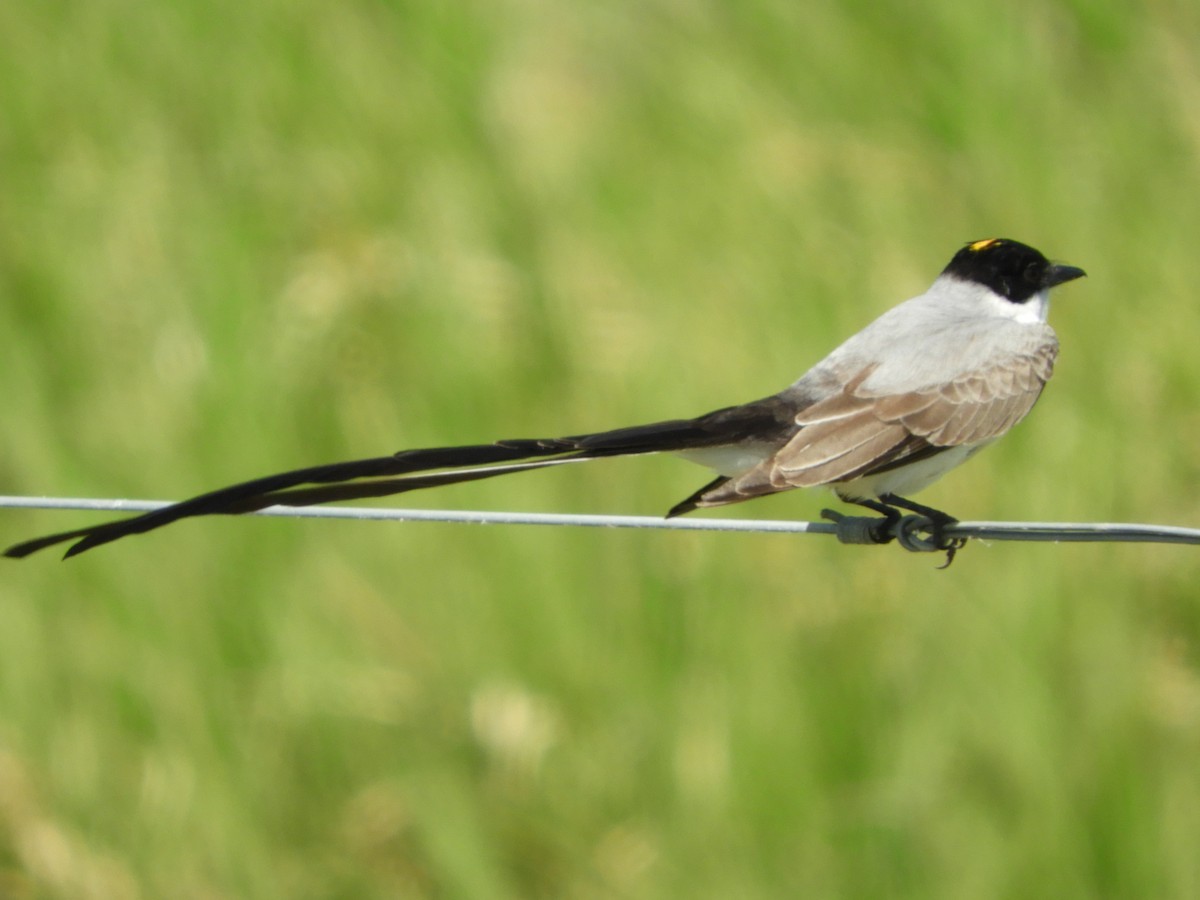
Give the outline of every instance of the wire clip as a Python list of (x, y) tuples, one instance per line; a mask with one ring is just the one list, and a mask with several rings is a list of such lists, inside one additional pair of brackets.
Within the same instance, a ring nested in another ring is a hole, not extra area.
[(841, 544), (887, 544), (894, 540), (905, 549), (911, 552), (945, 552), (947, 556), (946, 562), (940, 568), (947, 568), (952, 562), (958, 550), (965, 546), (967, 538), (945, 536), (943, 529), (948, 523), (939, 523), (924, 515), (914, 514), (892, 517), (875, 517), (849, 516), (830, 509), (823, 509), (820, 517), (835, 524), (835, 535)]

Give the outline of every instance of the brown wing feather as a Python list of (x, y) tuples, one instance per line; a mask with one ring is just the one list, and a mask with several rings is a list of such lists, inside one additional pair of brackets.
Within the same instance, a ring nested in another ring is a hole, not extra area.
[(954, 381), (938, 390), (938, 401), (916, 416), (903, 416), (899, 420), (906, 428), (937, 446), (945, 447), (979, 443), (999, 437), (1029, 412), (1050, 377), (1057, 350), (1056, 345), (1046, 345), (1035, 354), (1013, 358), (1003, 365)]
[(847, 480), (858, 477), (884, 457), (890, 458), (910, 437), (902, 425), (896, 423), (886, 424), (875, 420), (873, 428), (868, 432), (866, 437), (853, 446), (847, 448), (837, 456), (801, 469), (789, 467), (776, 467), (776, 479), (792, 487), (813, 486)]
[(1031, 354), (1014, 357), (986, 371), (971, 373), (948, 384), (924, 390), (883, 396), (874, 395), (863, 387), (871, 371), (865, 369), (849, 382), (844, 390), (813, 405), (797, 416), (798, 433), (763, 465), (721, 485), (720, 489), (705, 497), (709, 506), (793, 487), (804, 487), (848, 481), (922, 458), (954, 446), (977, 444), (999, 437), (1029, 412), (1051, 374), (1057, 347), (1049, 343)]

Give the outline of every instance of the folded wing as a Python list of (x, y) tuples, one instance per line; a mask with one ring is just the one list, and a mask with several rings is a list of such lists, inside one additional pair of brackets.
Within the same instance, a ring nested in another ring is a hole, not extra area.
[(869, 387), (873, 367), (867, 366), (855, 374), (840, 391), (806, 408), (795, 417), (800, 430), (773, 456), (745, 474), (716, 485), (697, 502), (697, 506), (715, 506), (795, 487), (808, 487), (846, 482), (911, 463), (953, 447), (983, 444), (1004, 434), (1030, 411), (1052, 373), (1057, 346), (1051, 342), (1030, 353), (1013, 356), (992, 367), (967, 373), (945, 384), (887, 394)]

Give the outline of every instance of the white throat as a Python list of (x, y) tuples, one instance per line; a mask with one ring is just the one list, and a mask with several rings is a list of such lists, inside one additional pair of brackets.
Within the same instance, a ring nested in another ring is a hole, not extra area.
[(1012, 302), (989, 290), (985, 290), (986, 301), (993, 312), (1002, 317), (1011, 319), (1021, 324), (1035, 324), (1044, 323), (1048, 320), (1049, 306), (1049, 289), (1043, 289), (1023, 303)]

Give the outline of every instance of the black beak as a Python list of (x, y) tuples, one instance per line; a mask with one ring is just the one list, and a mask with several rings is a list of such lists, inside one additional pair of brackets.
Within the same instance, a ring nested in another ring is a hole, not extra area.
[(1043, 288), (1051, 288), (1085, 276), (1086, 272), (1082, 269), (1074, 266), (1054, 264), (1046, 268), (1042, 283)]

